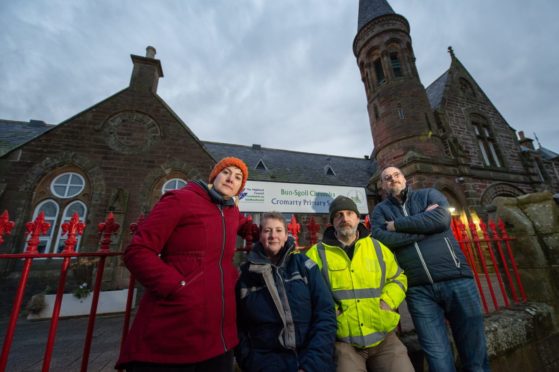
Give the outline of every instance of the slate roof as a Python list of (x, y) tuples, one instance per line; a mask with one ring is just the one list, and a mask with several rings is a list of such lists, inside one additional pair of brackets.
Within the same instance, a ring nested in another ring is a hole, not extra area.
[[(205, 148), (216, 160), (226, 156), (235, 156), (244, 160), (249, 168), (251, 180), (262, 181), (315, 184), (361, 187), (366, 187), (369, 179), (376, 169), (376, 165), (371, 159), (346, 157), (322, 154), (317, 154), (266, 148), (256, 145), (250, 146), (202, 141)], [(35, 119), (28, 122), (4, 120), (0, 119), (0, 156), (33, 139), (55, 126)], [(260, 162), (263, 169), (256, 169)]]
[(548, 149), (540, 146), (536, 151), (540, 153), (542, 158), (546, 160), (559, 160), (559, 154), (556, 153), (551, 150)]
[(0, 119), (0, 157), (18, 146), (27, 142), (40, 135), (51, 128), (55, 127), (55, 125), (47, 124), (45, 122), (38, 120), (31, 120), (27, 122), (6, 120)]
[(432, 109), (434, 110), (438, 108), (442, 102), (443, 97), (445, 88), (449, 74), (448, 70), (444, 73), (426, 88), (426, 92)]
[[(340, 186), (366, 187), (369, 179), (376, 170), (376, 166), (372, 160), (368, 159), (309, 153), (267, 148), (257, 145), (249, 146), (203, 141), (203, 143), (212, 156), (217, 160), (227, 156), (234, 156), (244, 160), (249, 169), (249, 180), (260, 181), (331, 185)], [(267, 169), (256, 169), (261, 160)], [(331, 171), (327, 174), (330, 166)]]
[(396, 14), (386, 0), (359, 0), (358, 25), (358, 32), (368, 23), (374, 19), (381, 16), (389, 14)]

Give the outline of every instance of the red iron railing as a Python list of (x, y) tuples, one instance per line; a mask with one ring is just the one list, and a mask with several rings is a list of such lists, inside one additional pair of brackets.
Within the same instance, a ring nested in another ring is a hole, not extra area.
[(317, 243), (318, 239), (318, 233), (320, 230), (320, 225), (315, 222), (314, 217), (311, 216), (307, 225), (307, 229), (309, 232), (309, 242), (311, 246)]
[[(33, 260), (43, 258), (63, 258), (59, 276), (59, 282), (52, 314), (47, 342), (43, 359), (42, 371), (49, 371), (53, 352), (64, 291), (71, 260), (87, 257), (97, 257), (98, 259), (94, 285), (92, 291), (92, 301), (84, 344), (81, 366), (81, 371), (87, 371), (103, 275), (107, 257), (116, 256), (121, 256), (122, 252), (111, 252), (109, 249), (113, 235), (117, 233), (120, 227), (115, 221), (113, 214), (109, 213), (105, 221), (99, 224), (100, 246), (96, 252), (76, 252), (77, 237), (83, 233), (85, 226), (76, 213), (70, 221), (63, 224), (62, 229), (67, 236), (64, 249), (61, 253), (39, 253), (38, 248), (40, 241), (40, 236), (47, 234), (50, 226), (45, 220), (42, 211), (35, 220), (26, 224), (26, 229), (29, 236), (26, 249), (23, 253), (11, 254), (0, 254), (0, 259), (25, 259), (20, 281), (16, 292), (0, 359), (0, 371), (6, 371), (10, 349), (13, 341), (17, 320), (19, 316), (24, 294)], [(120, 348), (124, 344), (129, 330), (134, 293), (135, 283), (134, 275), (130, 275)], [(252, 223), (251, 218), (247, 218), (248, 222), (244, 227), (245, 231), (241, 234), (246, 238), (246, 247), (237, 249), (241, 251), (250, 251), (253, 240), (258, 239), (258, 226)], [(4, 242), (3, 237), (11, 232), (15, 224), (10, 220), (7, 211), (0, 216), (0, 244)], [(143, 221), (145, 216), (141, 215), (136, 223), (130, 224), (130, 231), (133, 235)]]
[[(103, 274), (107, 257), (122, 256), (122, 252), (110, 252), (111, 238), (117, 233), (120, 227), (115, 221), (113, 214), (109, 213), (105, 221), (98, 225), (100, 240), (99, 249), (95, 252), (75, 252), (77, 237), (82, 234), (85, 226), (75, 214), (69, 222), (63, 224), (62, 228), (67, 237), (63, 252), (50, 254), (38, 253), (39, 237), (47, 233), (50, 226), (45, 222), (43, 212), (35, 220), (26, 224), (26, 229), (29, 236), (26, 249), (23, 253), (11, 254), (0, 254), (0, 259), (24, 259), (20, 282), (16, 292), (0, 358), (0, 371), (6, 370), (10, 350), (33, 259), (58, 257), (63, 259), (60, 271), (59, 282), (44, 355), (42, 371), (49, 371), (67, 275), (72, 258), (91, 257), (98, 257), (92, 301), (84, 345), (81, 367), (81, 371), (87, 371)], [(510, 243), (513, 239), (507, 233), (502, 221), (476, 224), (469, 222), (467, 226), (456, 218), (452, 223), (452, 230), (474, 273), (474, 278), (479, 290), (484, 312), (490, 312), (479, 274), (484, 274), (487, 287), (495, 310), (500, 309), (490, 276), (496, 276), (502, 300), (505, 307), (510, 305), (507, 292), (507, 287), (514, 303), (525, 302), (526, 297)], [(243, 227), (241, 233), (245, 240), (244, 246), (236, 250), (247, 253), (258, 238), (258, 227), (249, 216), (248, 221)], [(128, 334), (135, 284), (134, 276), (130, 275), (121, 342), (122, 346)], [(321, 226), (311, 217), (305, 226), (308, 232), (308, 243), (313, 246), (317, 241)], [(15, 224), (9, 220), (8, 213), (4, 212), (0, 217), (0, 245), (3, 241), (3, 236), (11, 232)], [(297, 242), (301, 233), (301, 226), (293, 214), (288, 227), (289, 233), (295, 237)], [(130, 225), (130, 231), (133, 235), (145, 218), (141, 215), (137, 222)], [(505, 285), (502, 272), (507, 281)], [(303, 246), (298, 248), (303, 250), (307, 248)]]
[[(99, 291), (94, 290), (86, 335), (82, 360), (81, 370), (86, 372), (88, 364), (96, 316), (99, 298)], [(111, 211), (108, 215), (106, 220), (98, 225), (98, 231), (102, 238), (98, 253), (108, 253), (112, 235), (116, 234), (120, 227), (120, 225), (115, 222), (113, 213)], [(106, 257), (108, 257), (104, 255), (100, 257), (98, 262), (94, 288), (100, 288), (102, 279), (104, 272)]]
[(237, 251), (251, 252), (254, 241), (258, 239), (259, 234), (259, 230), (258, 225), (254, 224), (251, 215), (248, 215), (244, 224), (241, 228), (240, 234), (244, 237), (245, 241), (245, 247), (238, 247)]
[[(92, 293), (93, 297), (82, 361), (82, 371), (87, 371), (87, 367), (92, 336), (105, 261), (106, 257), (122, 255), (121, 253), (111, 252), (107, 249), (110, 242), (105, 235), (100, 249), (96, 252), (79, 253), (75, 251), (78, 236), (82, 234), (85, 227), (76, 213), (71, 220), (62, 225), (63, 233), (67, 235), (63, 251), (59, 253), (38, 253), (39, 236), (47, 234), (50, 225), (44, 221), (44, 214), (42, 211), (35, 220), (26, 224), (26, 229), (29, 236), (26, 249), (23, 253), (9, 254), (0, 254), (0, 259), (25, 259), (22, 273), (16, 293), (0, 358), (0, 371), (5, 371), (18, 317), (20, 313), (21, 306), (33, 259), (44, 258), (63, 258), (60, 271), (58, 288), (56, 294), (42, 366), (42, 371), (49, 371), (51, 362), (62, 301), (67, 275), (72, 258), (91, 257), (99, 257), (99, 262), (97, 267), (96, 280)], [(111, 223), (109, 218), (104, 224)]]
[[(498, 310), (500, 306), (493, 284), (492, 277), (496, 278), (502, 300), (502, 304), (506, 307), (510, 305), (509, 292), (514, 303), (521, 303), (516, 293), (518, 287), (522, 297), (522, 302), (526, 302), (527, 300), (510, 244), (513, 239), (508, 236), (503, 222), (499, 220), (497, 224), (490, 219), (488, 225), (481, 221), (477, 224), (470, 221), (467, 226), (458, 219), (454, 219), (452, 223), (452, 230), (473, 272), (485, 313), (490, 312), (486, 297), (486, 292), (479, 275), (484, 274), (487, 289), (491, 298), (494, 310)], [(503, 249), (503, 245), (507, 247), (507, 253)], [(506, 285), (503, 276), (503, 272), (507, 280)], [(513, 268), (513, 273), (510, 269), (509, 265)], [(489, 259), (490, 265), (486, 264)]]
[(295, 241), (295, 246), (299, 248), (299, 235), (301, 231), (301, 226), (297, 221), (295, 215), (296, 214), (293, 214), (289, 223), (287, 226), (290, 235), (294, 237)]

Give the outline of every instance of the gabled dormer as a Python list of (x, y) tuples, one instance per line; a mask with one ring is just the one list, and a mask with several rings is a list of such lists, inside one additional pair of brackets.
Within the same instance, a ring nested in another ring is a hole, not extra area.
[(259, 159), (259, 160), (254, 168), (255, 170), (266, 171), (268, 170), (268, 168), (263, 160), (264, 159)]

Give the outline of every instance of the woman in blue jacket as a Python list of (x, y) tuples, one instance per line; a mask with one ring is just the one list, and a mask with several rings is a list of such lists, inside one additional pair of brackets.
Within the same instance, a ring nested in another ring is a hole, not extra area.
[(336, 320), (333, 300), (316, 264), (305, 256), (297, 253), (293, 239), (287, 235), (286, 221), (279, 212), (264, 214), (261, 222), (260, 239), (248, 256), (248, 261), (241, 266), (241, 275), (237, 284), (238, 328), (240, 342), (236, 352), (237, 363), (243, 371), (335, 371), (335, 366), (333, 358), (336, 329)]

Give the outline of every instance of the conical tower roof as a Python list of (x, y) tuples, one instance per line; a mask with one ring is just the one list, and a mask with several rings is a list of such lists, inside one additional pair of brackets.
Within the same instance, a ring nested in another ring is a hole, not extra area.
[(368, 23), (374, 19), (384, 15), (391, 14), (396, 14), (386, 0), (359, 0), (358, 26), (358, 32)]

